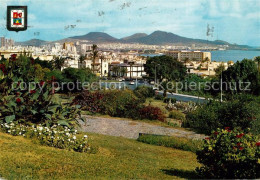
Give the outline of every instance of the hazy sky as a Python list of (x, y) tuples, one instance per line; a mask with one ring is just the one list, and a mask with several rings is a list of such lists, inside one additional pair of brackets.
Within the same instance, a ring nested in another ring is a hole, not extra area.
[[(156, 30), (160, 30), (174, 33), (185, 37), (207, 39), (206, 34), (207, 24), (216, 27), (213, 36), (208, 39), (213, 40), (218, 39), (227, 41), (231, 43), (244, 44), (255, 46), (260, 46), (260, 0), (0, 0), (0, 36), (4, 36), (15, 39), (17, 41), (23, 41), (35, 38), (46, 40), (56, 40), (72, 36), (85, 34), (92, 31), (105, 32), (117, 38), (119, 38), (137, 33), (151, 33)], [(28, 21), (29, 29), (24, 32), (10, 32), (6, 30), (6, 5), (27, 5), (29, 14)], [(74, 29), (73, 27), (67, 25), (75, 25)]]

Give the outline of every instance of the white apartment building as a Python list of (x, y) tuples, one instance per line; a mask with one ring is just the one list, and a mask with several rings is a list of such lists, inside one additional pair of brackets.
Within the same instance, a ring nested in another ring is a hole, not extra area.
[(182, 61), (186, 59), (187, 58), (192, 61), (201, 61), (207, 58), (208, 58), (210, 62), (211, 60), (211, 54), (210, 52), (194, 51), (167, 51), (165, 54), (174, 58), (179, 59), (177, 60)]
[[(109, 65), (109, 75), (113, 77), (114, 76), (120, 76), (122, 77), (136, 79), (136, 78), (139, 79), (146, 75), (146, 71), (145, 73), (143, 64), (133, 63), (134, 64), (128, 63), (120, 63), (114, 62)], [(121, 69), (124, 68), (126, 69), (126, 73), (124, 74), (121, 73), (120, 69)], [(114, 67), (118, 67), (118, 71), (116, 72), (114, 71)]]

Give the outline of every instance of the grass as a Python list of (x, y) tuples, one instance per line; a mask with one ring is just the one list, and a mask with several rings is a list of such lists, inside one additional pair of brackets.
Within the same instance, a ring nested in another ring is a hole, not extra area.
[(161, 146), (174, 148), (179, 149), (186, 151), (190, 151), (195, 153), (202, 145), (203, 142), (200, 140), (195, 140), (184, 138), (170, 136), (154, 135), (148, 135), (144, 134), (138, 138), (138, 141), (145, 143), (150, 144)]
[(88, 133), (92, 145), (100, 147), (96, 154), (89, 154), (73, 152), (39, 145), (34, 143), (30, 140), (22, 137), (16, 137), (2, 133), (0, 133), (0, 177), (7, 179), (91, 179), (164, 179), (187, 178), (195, 178), (194, 169), (199, 165), (196, 160), (196, 155), (190, 152), (178, 150), (170, 148), (154, 146), (131, 140), (119, 137), (113, 137)]

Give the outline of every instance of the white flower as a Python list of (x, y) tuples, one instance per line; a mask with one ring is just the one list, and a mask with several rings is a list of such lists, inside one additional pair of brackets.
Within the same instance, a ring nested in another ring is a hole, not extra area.
[(67, 133), (65, 134), (68, 136), (71, 134)]
[(74, 131), (77, 132), (77, 130)]
[(73, 136), (73, 139), (76, 140), (76, 136)]
[(12, 131), (8, 130), (8, 134), (9, 133)]
[(70, 142), (70, 139), (67, 140)]
[(39, 130), (42, 131), (43, 129), (43, 127), (39, 127)]
[(84, 138), (88, 138), (88, 136), (86, 135), (84, 135)]

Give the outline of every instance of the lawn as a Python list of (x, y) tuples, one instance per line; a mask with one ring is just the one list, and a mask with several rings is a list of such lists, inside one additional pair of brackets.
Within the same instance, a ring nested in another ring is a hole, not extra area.
[(16, 137), (2, 133), (0, 133), (0, 176), (9, 179), (84, 179), (89, 178), (94, 179), (164, 179), (187, 178), (196, 178), (194, 170), (198, 165), (195, 154), (191, 152), (178, 150), (170, 148), (150, 145), (135, 141), (119, 137), (115, 137), (93, 134), (88, 133), (92, 145), (99, 147), (97, 154), (87, 154), (67, 151), (39, 145), (34, 143), (30, 140), (22, 137)]

